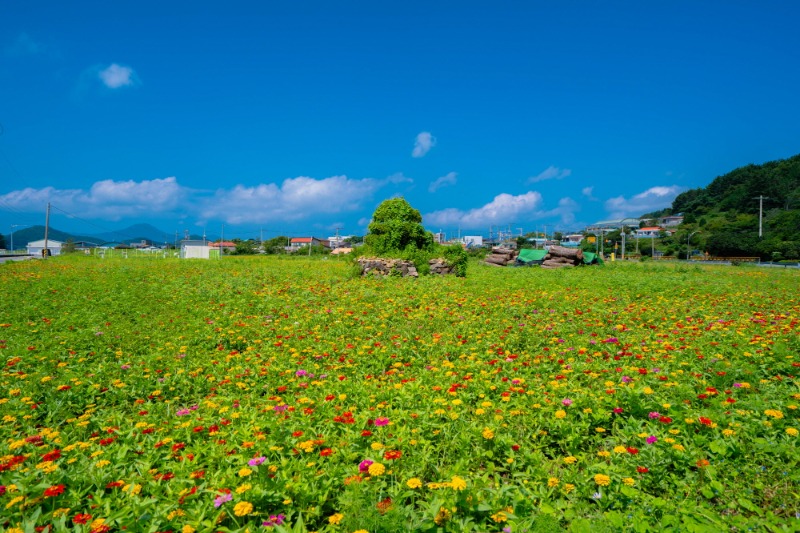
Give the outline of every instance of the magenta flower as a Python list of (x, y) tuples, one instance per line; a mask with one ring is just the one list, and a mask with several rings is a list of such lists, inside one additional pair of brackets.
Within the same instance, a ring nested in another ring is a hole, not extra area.
[(650, 412), (648, 416), (649, 416), (650, 419), (656, 419), (660, 417), (661, 416), (660, 413), (656, 412)]
[(632, 379), (628, 376), (623, 376), (622, 378), (622, 382), (627, 383), (633, 382), (632, 381)]
[(248, 465), (251, 466), (258, 466), (262, 464), (266, 461), (266, 457), (261, 456), (261, 457), (254, 458), (248, 461)]
[(562, 404), (565, 406), (569, 406), (572, 405), (573, 401), (571, 399), (567, 398), (566, 398), (562, 400)]
[(370, 466), (374, 463), (373, 462), (372, 460), (367, 459), (362, 461), (359, 465), (359, 471), (363, 473), (368, 471)]
[(227, 493), (219, 496), (214, 500), (214, 506), (215, 508), (219, 508), (221, 506), (226, 502), (231, 501), (233, 498), (231, 493)]
[(185, 409), (181, 409), (176, 412), (176, 416), (182, 416), (190, 414), (190, 411), (191, 410), (183, 408)]
[(647, 444), (653, 444), (657, 442), (658, 440), (659, 439), (655, 436), (652, 435), (648, 437), (647, 438), (646, 440)]
[(374, 425), (377, 426), (385, 426), (389, 424), (389, 419), (385, 417), (379, 417), (374, 420)]

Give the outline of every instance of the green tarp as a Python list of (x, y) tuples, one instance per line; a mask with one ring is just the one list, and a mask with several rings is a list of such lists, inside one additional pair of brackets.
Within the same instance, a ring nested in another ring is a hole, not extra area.
[(537, 262), (541, 263), (544, 259), (545, 255), (547, 254), (547, 250), (531, 249), (521, 249), (517, 258), (517, 261), (521, 263), (528, 264), (533, 262)]
[(597, 254), (583, 251), (583, 264), (604, 264), (602, 257)]

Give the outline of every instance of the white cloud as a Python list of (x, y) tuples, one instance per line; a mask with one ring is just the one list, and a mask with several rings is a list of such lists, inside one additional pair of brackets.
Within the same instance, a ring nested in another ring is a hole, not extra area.
[(559, 180), (571, 175), (571, 169), (560, 169), (557, 167), (551, 165), (546, 169), (536, 176), (529, 177), (527, 181), (530, 184), (553, 179)]
[(569, 197), (564, 197), (559, 200), (559, 203), (557, 208), (539, 213), (536, 218), (549, 218), (558, 217), (562, 225), (572, 225), (575, 221), (575, 212), (580, 211), (580, 205)]
[(584, 187), (581, 192), (583, 196), (592, 201), (596, 201), (598, 200), (595, 196), (594, 198), (593, 192), (594, 186), (587, 186), (589, 187)]
[(132, 68), (113, 63), (106, 68), (98, 71), (98, 77), (106, 87), (113, 89), (134, 85), (138, 83), (135, 73)]
[(0, 196), (0, 202), (22, 211), (41, 211), (47, 202), (51, 202), (63, 211), (86, 218), (98, 218), (108, 220), (119, 220), (123, 218), (160, 214), (177, 208), (190, 191), (179, 184), (174, 176), (162, 179), (146, 180), (140, 182), (104, 180), (94, 183), (89, 190), (75, 189), (58, 189), (51, 187), (39, 189), (27, 188)]
[(455, 185), (457, 181), (457, 172), (449, 172), (449, 173), (434, 180), (429, 186), (429, 192), (432, 193), (445, 186), (451, 185)]
[(676, 185), (671, 186), (656, 186), (634, 196), (630, 199), (620, 196), (610, 199), (605, 202), (605, 208), (611, 218), (637, 217), (643, 214), (665, 208), (670, 206), (677, 195), (685, 189)]
[(490, 225), (505, 224), (520, 221), (524, 219), (530, 219), (540, 205), (542, 200), (541, 193), (530, 191), (524, 194), (515, 196), (505, 193), (499, 194), (489, 203), (483, 206), (466, 211), (454, 208), (450, 208), (426, 214), (423, 218), (426, 225), (449, 227), (459, 227), (467, 229), (475, 229), (484, 228)]
[(39, 54), (45, 50), (44, 44), (34, 41), (27, 33), (21, 32), (14, 42), (4, 48), (5, 55), (12, 57), (18, 57)]
[(401, 175), (396, 174), (385, 179), (374, 179), (370, 178), (355, 180), (343, 175), (320, 179), (301, 177), (286, 179), (279, 185), (272, 183), (259, 185), (252, 187), (237, 185), (233, 189), (217, 191), (214, 197), (205, 201), (200, 211), (200, 218), (224, 220), (230, 224), (259, 223), (270, 221), (285, 221), (290, 222), (309, 218), (322, 214), (336, 214), (358, 210), (362, 207), (363, 202), (371, 198), (376, 191), (388, 185), (411, 181)]
[(436, 145), (436, 140), (430, 132), (422, 132), (417, 135), (412, 153), (412, 157), (419, 158), (425, 156), (432, 147)]

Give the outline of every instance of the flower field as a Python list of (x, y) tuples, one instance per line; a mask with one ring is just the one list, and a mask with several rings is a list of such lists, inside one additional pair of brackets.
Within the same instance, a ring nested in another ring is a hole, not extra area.
[(0, 418), (0, 529), (17, 532), (52, 531), (321, 531), (641, 531), (799, 530), (800, 526), (800, 386), (800, 277), (796, 271), (642, 263), (561, 270), (491, 268), (472, 263), (467, 278), (352, 279), (347, 261), (270, 258), (226, 258), (222, 261), (65, 258), (0, 265)]

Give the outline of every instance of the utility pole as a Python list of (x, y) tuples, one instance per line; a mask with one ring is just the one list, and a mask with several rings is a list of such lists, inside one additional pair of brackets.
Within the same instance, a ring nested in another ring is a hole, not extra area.
[(48, 201), (46, 212), (46, 219), (44, 239), (44, 245), (42, 253), (43, 253), (43, 259), (46, 259), (48, 254), (48, 241), (49, 223), (50, 209), (51, 205)]
[(769, 197), (766, 197), (762, 195), (758, 196), (760, 197), (755, 197), (752, 199), (758, 199), (759, 201), (759, 231), (758, 235), (760, 239), (762, 236), (762, 222), (763, 204), (763, 200), (765, 199), (769, 199)]

